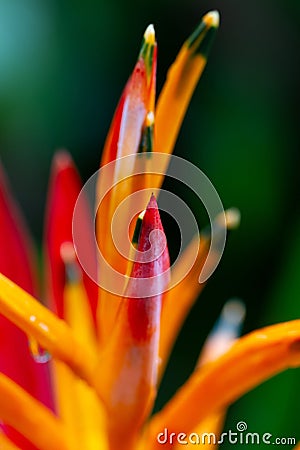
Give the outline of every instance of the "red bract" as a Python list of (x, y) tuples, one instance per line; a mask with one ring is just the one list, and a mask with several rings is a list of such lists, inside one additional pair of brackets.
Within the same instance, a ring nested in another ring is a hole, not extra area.
[[(34, 251), (21, 214), (9, 191), (9, 187), (2, 167), (0, 165), (0, 249), (0, 271), (31, 294), (37, 295), (37, 281), (34, 266)], [(28, 340), (22, 331), (4, 316), (0, 315), (0, 371), (16, 382), (27, 391), (46, 405), (53, 408), (53, 404), (48, 367), (35, 364), (28, 348)], [(25, 450), (33, 448), (31, 444), (10, 427), (5, 426), (5, 431), (10, 438)]]
[[(162, 295), (167, 287), (169, 271), (169, 255), (156, 201), (153, 196), (148, 205), (142, 221), (137, 251), (139, 255), (151, 250), (145, 262), (134, 261), (132, 270), (126, 291), (126, 296), (120, 304), (115, 326), (106, 350), (103, 357), (101, 383), (101, 395), (111, 418), (109, 425), (109, 440), (114, 449), (119, 447), (125, 438), (128, 442), (128, 446), (133, 444), (136, 439), (139, 428), (149, 413), (153, 405), (157, 383), (158, 369), (160, 322)], [(149, 281), (153, 280), (157, 294), (149, 297), (146, 289), (136, 287), (139, 282)], [(160, 231), (163, 236), (164, 248), (157, 239), (151, 239), (151, 233)], [(139, 291), (144, 293), (142, 298), (137, 296)], [(134, 294), (134, 299), (130, 296)]]
[[(47, 207), (46, 230), (45, 236), (46, 244), (47, 285), (50, 292), (48, 292), (51, 306), (61, 319), (64, 317), (64, 303), (63, 296), (65, 284), (65, 265), (61, 253), (63, 243), (73, 243), (72, 228), (73, 211), (79, 194), (82, 188), (82, 184), (79, 175), (71, 158), (67, 152), (60, 152), (55, 157), (52, 169)], [(90, 260), (96, 262), (96, 255), (92, 239), (93, 231), (90, 226), (91, 222), (89, 216), (91, 212), (88, 207), (88, 203), (81, 202), (81, 209), (80, 213), (82, 234), (86, 237), (85, 248)], [(95, 318), (98, 292), (97, 285), (92, 281), (86, 273), (82, 269), (82, 274), (90, 303)]]

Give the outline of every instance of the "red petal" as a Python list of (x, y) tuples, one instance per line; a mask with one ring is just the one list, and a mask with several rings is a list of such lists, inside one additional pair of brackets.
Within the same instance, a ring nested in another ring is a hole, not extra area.
[[(135, 261), (126, 292), (127, 296), (122, 299), (114, 330), (108, 343), (101, 366), (101, 377), (99, 381), (110, 419), (108, 432), (111, 448), (122, 448), (122, 442), (133, 442), (139, 429), (151, 411), (155, 397), (157, 381), (160, 321), (162, 293), (166, 287), (169, 273), (169, 255), (156, 201), (153, 196), (149, 203), (142, 222), (138, 245), (139, 256), (143, 261)], [(149, 291), (143, 291), (143, 282), (150, 285)], [(136, 292), (142, 292), (142, 296), (138, 298)], [(163, 241), (164, 247), (160, 246)], [(152, 289), (154, 284), (156, 289)], [(160, 239), (156, 240), (157, 235)]]
[(130, 154), (135, 154), (138, 150), (142, 131), (147, 113), (154, 112), (156, 81), (157, 53), (157, 48), (153, 26), (150, 25), (145, 32), (138, 60), (134, 68), (133, 72), (126, 85), (117, 108), (106, 140), (101, 163), (102, 166), (120, 157)]
[[(47, 272), (49, 291), (51, 306), (61, 319), (64, 314), (63, 308), (63, 295), (65, 283), (65, 265), (61, 255), (61, 247), (64, 242), (73, 242), (72, 233), (72, 221), (74, 208), (79, 194), (82, 188), (82, 184), (79, 175), (71, 158), (67, 152), (59, 152), (54, 159), (51, 176), (49, 193), (47, 205), (46, 230), (46, 248)], [(80, 225), (85, 231), (87, 252), (89, 252), (91, 260), (96, 262), (94, 249), (92, 245), (92, 230), (90, 225), (88, 204), (81, 203), (82, 211), (80, 215), (82, 222)], [(86, 289), (93, 315), (95, 317), (98, 292), (98, 287), (88, 276), (84, 271), (82, 271), (84, 284)]]
[[(23, 218), (9, 191), (8, 184), (3, 170), (0, 165), (0, 271), (31, 294), (37, 294), (35, 271), (33, 267), (33, 250)], [(4, 317), (0, 315), (0, 371), (8, 376), (41, 401), (46, 405), (53, 408), (53, 402), (51, 396), (51, 390), (48, 367), (39, 365), (35, 363), (29, 352), (27, 336), (14, 325)], [(19, 434), (9, 427), (4, 426), (4, 430), (14, 443), (18, 444), (23, 449), (28, 450), (33, 448), (31, 444), (27, 444)]]
[(101, 165), (102, 166), (118, 158), (129, 154), (133, 154), (137, 152), (141, 136), (142, 129), (146, 114), (147, 81), (145, 64), (143, 59), (139, 59), (134, 69), (132, 74), (127, 83), (123, 92), (112, 122), (105, 145), (102, 158)]
[[(135, 262), (133, 268), (131, 276), (133, 278), (141, 279), (154, 278), (155, 282), (161, 283), (161, 289), (157, 286), (157, 291), (163, 292), (166, 286), (168, 279), (168, 272), (170, 265), (169, 256), (167, 246), (156, 200), (152, 194), (152, 196), (143, 219), (138, 246), (138, 251), (144, 254), (147, 252), (149, 262)], [(156, 295), (155, 301), (153, 297), (138, 301), (132, 299), (128, 306), (128, 317), (133, 336), (139, 339), (147, 339), (152, 329), (150, 322), (153, 308), (153, 302), (158, 300), (161, 301), (161, 295)], [(159, 248), (153, 248), (158, 244), (152, 241), (150, 235), (154, 230), (160, 230), (160, 237), (164, 237), (159, 244)], [(164, 250), (158, 258), (155, 258), (154, 252), (161, 250), (164, 245)], [(134, 291), (135, 287), (135, 283), (133, 280), (129, 282), (129, 289)], [(147, 289), (149, 283), (145, 282)], [(151, 253), (151, 247), (153, 250)]]
[(0, 219), (1, 217), (0, 228), (1, 231), (0, 236), (0, 269), (3, 274), (10, 278), (21, 287), (30, 293), (36, 293), (37, 282), (35, 274), (33, 260), (33, 248), (23, 219), (17, 206), (13, 200), (8, 188), (8, 184), (2, 167), (0, 165)]
[(110, 129), (107, 136), (101, 162), (101, 167), (116, 159), (118, 143), (119, 136), (123, 110), (126, 92), (126, 87), (123, 92), (116, 110), (112, 121)]

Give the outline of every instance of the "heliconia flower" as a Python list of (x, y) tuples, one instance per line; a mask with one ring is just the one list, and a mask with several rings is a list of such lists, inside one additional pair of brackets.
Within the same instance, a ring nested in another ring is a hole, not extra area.
[[(87, 199), (80, 203), (79, 227), (84, 238), (84, 252), (97, 276), (91, 279), (82, 266), (73, 237), (72, 225), (74, 209), (82, 189), (82, 183), (70, 155), (64, 151), (55, 156), (52, 168), (45, 228), (45, 287), (39, 291), (34, 264), (34, 250), (23, 220), (10, 192), (3, 170), (0, 170), (0, 400), (0, 448), (4, 450), (155, 450), (162, 446), (158, 438), (166, 429), (172, 434), (212, 432), (217, 436), (221, 433), (227, 407), (243, 394), (268, 378), (290, 367), (300, 366), (300, 319), (271, 326), (238, 338), (245, 313), (242, 301), (232, 299), (226, 303), (219, 319), (205, 343), (194, 371), (188, 380), (159, 412), (150, 417), (156, 394), (174, 343), (185, 318), (204, 286), (198, 282), (199, 273), (207, 261), (213, 264), (215, 256), (209, 251), (213, 237), (205, 230), (193, 238), (181, 255), (175, 267), (170, 267), (168, 247), (155, 195), (149, 195), (149, 187), (157, 194), (163, 180), (167, 160), (163, 160), (157, 176), (147, 174), (147, 163), (155, 152), (171, 154), (189, 102), (198, 80), (205, 66), (209, 49), (219, 24), (219, 14), (215, 10), (204, 16), (199, 26), (183, 46), (170, 70), (156, 106), (155, 97), (157, 47), (153, 25), (147, 28), (136, 65), (125, 87), (105, 143), (101, 164), (101, 168), (111, 164), (111, 188), (95, 211), (95, 230), (91, 225), (92, 214)], [(134, 202), (132, 195), (139, 191), (146, 192), (147, 200), (132, 219), (127, 209), (118, 224), (118, 232), (125, 238), (129, 234), (127, 253), (122, 255), (116, 250), (111, 234), (111, 224), (117, 208), (125, 199)], [(104, 289), (102, 281), (105, 275), (103, 263), (98, 260), (93, 238), (95, 232), (99, 249), (106, 262), (123, 276), (121, 295)], [(239, 224), (239, 212), (232, 208), (214, 219), (218, 234)], [(96, 193), (101, 194), (106, 181), (100, 170)], [(181, 448), (178, 442), (166, 441), (164, 448)], [(138, 176), (128, 177), (137, 167), (141, 169)], [(188, 269), (191, 254), (195, 255), (193, 266)], [(139, 158), (142, 153), (148, 154), (146, 159)], [(43, 304), (36, 298), (45, 298)]]

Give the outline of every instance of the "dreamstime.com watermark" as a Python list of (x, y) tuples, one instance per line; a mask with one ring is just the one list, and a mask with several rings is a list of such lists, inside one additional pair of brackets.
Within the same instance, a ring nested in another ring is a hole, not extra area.
[(219, 436), (213, 433), (206, 432), (200, 433), (192, 432), (187, 434), (182, 432), (177, 433), (171, 432), (166, 428), (157, 435), (157, 442), (163, 446), (164, 444), (173, 445), (177, 444), (184, 445), (220, 445), (224, 444), (239, 445), (278, 445), (291, 446), (296, 445), (297, 437), (279, 437), (267, 432), (263, 433), (251, 432), (247, 431), (248, 427), (247, 423), (243, 421), (239, 421), (236, 425), (236, 430), (229, 430), (223, 433)]

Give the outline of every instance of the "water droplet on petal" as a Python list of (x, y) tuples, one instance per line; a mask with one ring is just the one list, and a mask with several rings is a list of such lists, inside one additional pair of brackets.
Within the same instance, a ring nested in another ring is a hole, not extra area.
[(33, 358), (36, 363), (43, 364), (47, 363), (51, 359), (51, 355), (47, 350), (43, 349), (35, 338), (29, 337), (28, 342), (30, 351)]

